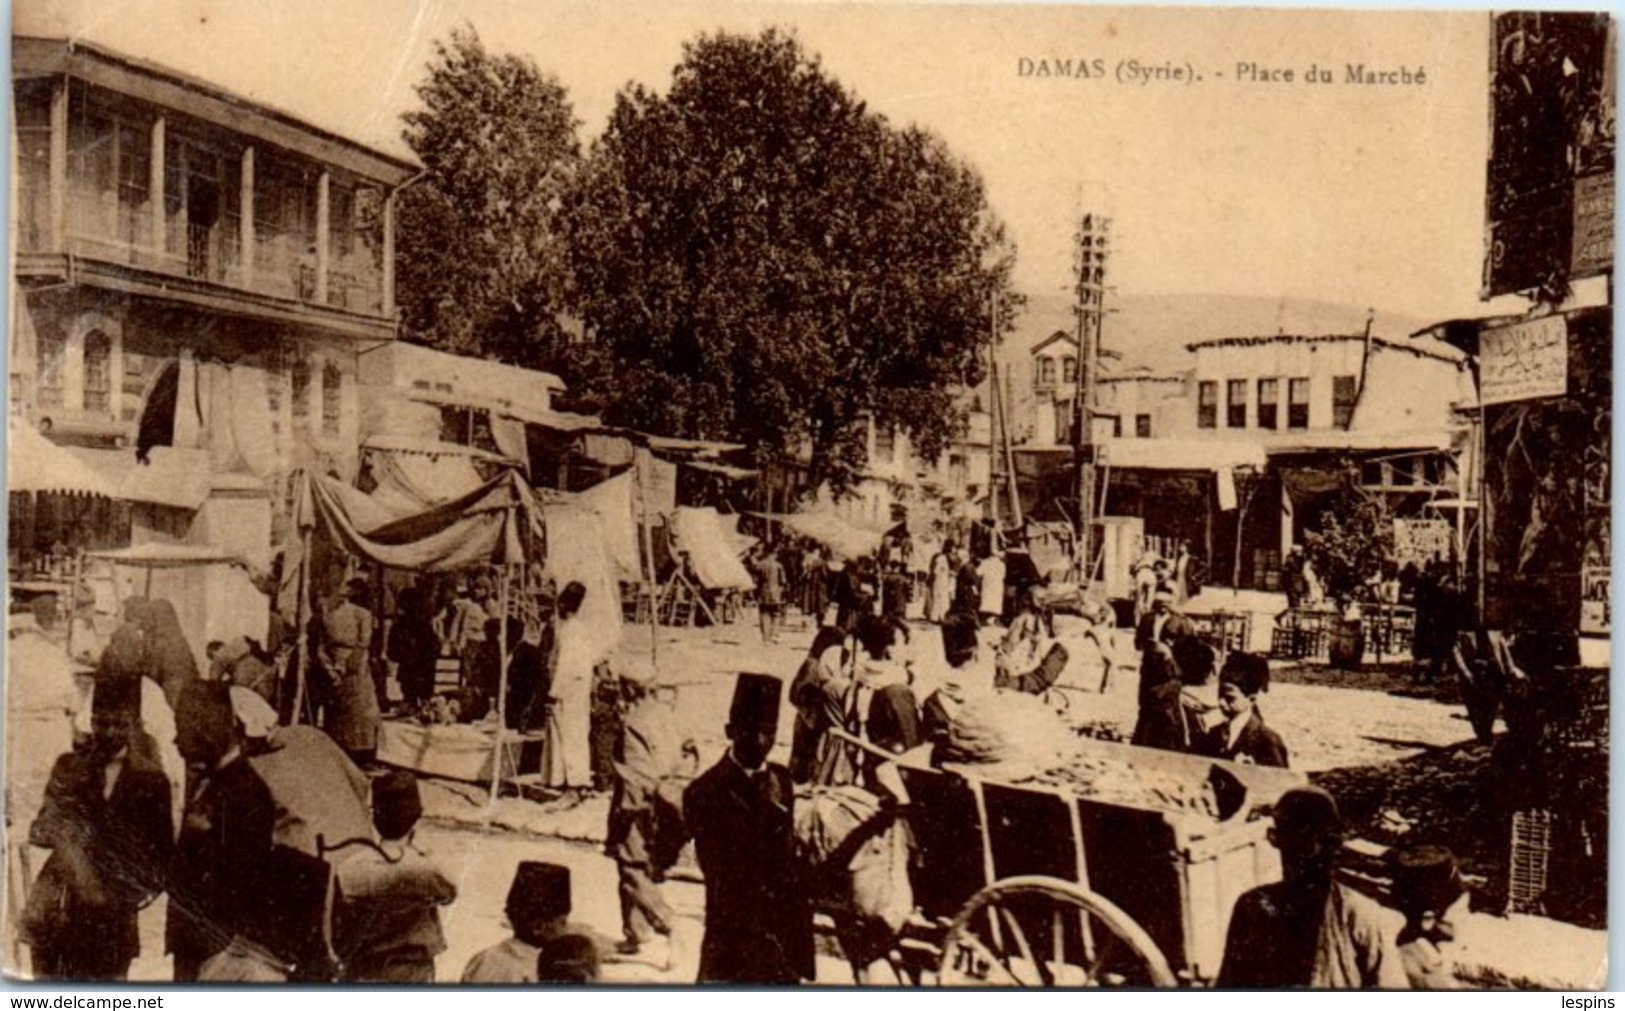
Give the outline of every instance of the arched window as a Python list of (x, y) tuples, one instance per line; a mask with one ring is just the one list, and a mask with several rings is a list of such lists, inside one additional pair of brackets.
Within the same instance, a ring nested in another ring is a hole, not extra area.
[(1038, 384), (1043, 385), (1053, 385), (1055, 381), (1055, 360), (1048, 356), (1039, 358), (1038, 365)]
[(1062, 383), (1072, 383), (1076, 381), (1077, 377), (1077, 359), (1073, 356), (1067, 356), (1063, 358), (1062, 377)]
[(322, 426), (324, 435), (337, 436), (340, 432), (342, 380), (342, 374), (336, 363), (327, 362), (323, 369), (322, 402)]
[(300, 357), (293, 362), (290, 369), (291, 414), (296, 419), (307, 418), (309, 414), (309, 391), (311, 379), (311, 371), (308, 361)]
[(38, 401), (41, 406), (60, 407), (64, 401), (64, 364), (66, 356), (66, 339), (58, 334), (38, 333), (36, 341), (38, 389)]
[(94, 330), (84, 339), (83, 364), (83, 407), (88, 412), (107, 414), (112, 411), (112, 340), (100, 330)]

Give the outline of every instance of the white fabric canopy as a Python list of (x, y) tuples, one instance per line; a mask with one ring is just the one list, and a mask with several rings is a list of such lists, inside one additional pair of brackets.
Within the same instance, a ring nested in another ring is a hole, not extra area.
[(679, 507), (670, 517), (674, 547), (688, 554), (696, 578), (706, 589), (751, 589), (755, 582), (735, 553), (733, 541), (725, 529), (721, 517), (714, 508)]
[(8, 489), (13, 492), (46, 493), (117, 497), (117, 485), (69, 451), (49, 441), (30, 424), (14, 421), (8, 428), (7, 458), (8, 462)]

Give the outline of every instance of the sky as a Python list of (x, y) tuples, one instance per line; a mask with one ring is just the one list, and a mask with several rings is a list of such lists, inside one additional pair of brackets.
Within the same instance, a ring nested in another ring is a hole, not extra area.
[[(1114, 222), (1109, 281), (1118, 291), (1140, 295), (1199, 293), (1316, 299), (1432, 319), (1482, 314), (1489, 308), (1478, 300), (1483, 242), (1489, 15), (1470, 11), (1401, 12), (813, 2), (586, 2), (575, 0), (319, 0), (16, 0), (15, 33), (80, 37), (192, 74), (384, 150), (405, 154), (398, 115), (411, 108), (434, 42), (465, 22), (476, 28), (489, 49), (527, 54), (567, 86), (587, 142), (602, 130), (617, 91), (632, 80), (664, 92), (685, 42), (704, 32), (790, 27), (831, 74), (895, 123), (929, 127), (983, 174), (994, 209), (1018, 247), (1017, 286), (1034, 295), (1064, 295), (1069, 289), (1072, 237), (1081, 211), (1107, 212)], [(1348, 65), (1425, 74), (1424, 83), (1348, 84)], [(1181, 68), (1188, 81), (1127, 79), (1129, 60), (1154, 69)], [(1310, 65), (1330, 71), (1332, 83), (1304, 83)], [(1053, 72), (1062, 59), (1092, 71), (1087, 77)]]

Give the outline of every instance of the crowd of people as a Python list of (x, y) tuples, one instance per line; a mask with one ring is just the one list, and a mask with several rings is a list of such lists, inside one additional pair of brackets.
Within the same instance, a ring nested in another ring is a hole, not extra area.
[[(907, 563), (895, 556), (824, 565), (823, 552), (806, 553), (793, 580), (775, 551), (754, 558), (764, 641), (773, 641), (785, 608), (798, 605), (819, 623), (811, 647), (794, 674), (740, 673), (724, 727), (728, 751), (703, 771), (695, 743), (673, 738), (675, 695), (636, 664), (609, 675), (578, 620), (587, 590), (570, 582), (524, 619), (503, 613), (488, 582), (399, 585), (387, 630), (378, 628), (369, 582), (352, 578), (313, 618), (308, 704), (316, 726), (287, 725), (290, 693), (275, 661), (250, 640), (210, 643), (201, 670), (167, 601), (132, 599), (96, 658), (88, 722), (53, 769), (28, 840), (52, 853), (29, 895), (22, 923), (39, 979), (122, 980), (139, 949), (136, 913), (160, 894), (168, 895), (164, 943), (178, 981), (430, 982), (446, 945), (439, 912), (459, 898), (453, 879), (414, 843), (423, 804), (414, 775), (376, 767), (377, 734), (388, 697), (375, 656), (391, 660), (405, 709), (428, 713), (439, 707), (549, 735), (549, 782), (566, 789), (611, 790), (605, 853), (616, 863), (623, 953), (670, 942), (675, 920), (661, 883), (691, 839), (706, 885), (700, 983), (783, 984), (814, 979), (811, 888), (798, 870), (808, 786), (851, 789), (881, 807), (908, 802), (893, 760), (910, 752), (934, 763), (970, 708), (1045, 690), (1055, 631), (1038, 581), (991, 542), (977, 559), (950, 542), (931, 558), (920, 621), (906, 618), (909, 583), (884, 577)], [(1329, 870), (1341, 829), (1331, 797), (1303, 789), (1281, 799), (1273, 838), (1282, 853), (1286, 880), (1241, 897), (1219, 980), (1221, 985), (1423, 985), (1449, 976), (1443, 955), (1461, 894), (1447, 854), (1410, 855), (1396, 878), (1409, 921), (1397, 944), (1376, 927), (1366, 900), (1332, 881)], [(1221, 658), (1181, 613), (1177, 562), (1152, 592), (1134, 630), (1141, 660), (1135, 744), (1285, 768), (1288, 751), (1258, 707), (1270, 679), (1266, 660), (1240, 651)], [(594, 981), (602, 955), (589, 930), (572, 923), (569, 869), (528, 861), (517, 868), (504, 910), (514, 936), (470, 960), (460, 977), (466, 983)], [(860, 982), (875, 981), (883, 951), (857, 932), (840, 937)], [(607, 675), (613, 690), (614, 732), (601, 762), (593, 728)], [(783, 702), (795, 709), (787, 765), (771, 761)], [(450, 656), (460, 669), (451, 701), (436, 690), (436, 662)], [(1110, 636), (1108, 612), (1085, 621)], [(508, 696), (498, 699), (506, 651)]]

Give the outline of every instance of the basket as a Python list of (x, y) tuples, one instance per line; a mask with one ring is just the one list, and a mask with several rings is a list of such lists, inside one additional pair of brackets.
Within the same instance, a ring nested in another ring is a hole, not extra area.
[(1555, 819), (1552, 811), (1545, 809), (1527, 809), (1513, 812), (1512, 818), (1507, 909), (1509, 913), (1544, 914)]

